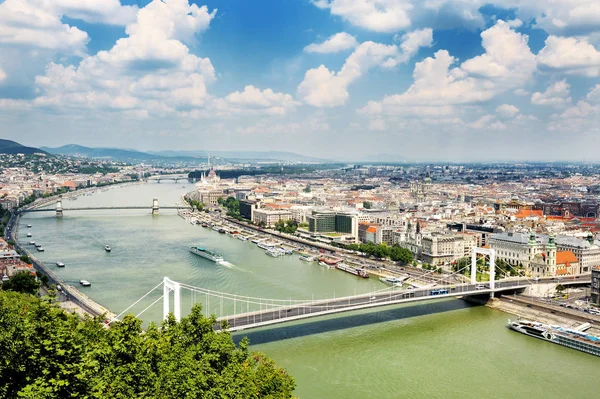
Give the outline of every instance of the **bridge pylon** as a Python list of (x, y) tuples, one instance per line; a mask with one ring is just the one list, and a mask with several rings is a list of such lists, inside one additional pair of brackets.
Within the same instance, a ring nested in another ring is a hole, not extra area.
[(61, 217), (63, 216), (62, 200), (60, 199), (58, 199), (56, 205), (56, 217), (60, 218)]
[(174, 312), (175, 319), (179, 322), (181, 319), (181, 288), (179, 283), (171, 280), (165, 276), (163, 280), (163, 319), (167, 319), (168, 315), (170, 312), (170, 292), (173, 291), (174, 301)]
[(152, 211), (152, 215), (158, 215), (159, 211), (159, 206), (158, 199), (156, 198), (153, 199)]

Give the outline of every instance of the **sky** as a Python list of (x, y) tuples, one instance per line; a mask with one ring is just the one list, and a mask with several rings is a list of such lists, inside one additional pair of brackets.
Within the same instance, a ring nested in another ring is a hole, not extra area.
[(67, 144), (147, 150), (187, 150), (288, 151), (327, 159), (383, 161), (598, 161), (600, 137), (600, 2), (593, 0), (357, 0), (0, 0), (0, 137), (31, 146), (59, 146)]

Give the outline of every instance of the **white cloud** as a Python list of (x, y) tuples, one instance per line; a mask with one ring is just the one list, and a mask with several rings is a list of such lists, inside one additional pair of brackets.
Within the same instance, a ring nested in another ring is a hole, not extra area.
[(582, 35), (600, 31), (600, 3), (596, 0), (553, 0), (549, 1), (527, 0), (430, 0), (423, 1), (410, 0), (312, 0), (313, 4), (322, 9), (327, 9), (334, 16), (338, 16), (358, 27), (378, 32), (396, 32), (412, 27), (431, 26), (435, 29), (449, 29), (457, 27), (468, 28), (481, 28), (486, 24), (479, 10), (482, 6), (490, 4), (502, 9), (513, 9), (518, 18), (508, 22), (511, 27), (518, 28), (525, 21), (552, 34), (571, 35)]
[(417, 115), (427, 115), (448, 116), (456, 111), (455, 106), (481, 103), (491, 99), (495, 96), (530, 81), (536, 68), (535, 59), (527, 44), (527, 36), (513, 31), (505, 22), (500, 20), (492, 27), (481, 33), (482, 43), (486, 53), (465, 61), (459, 66), (452, 66), (458, 61), (445, 50), (439, 50), (433, 56), (416, 63), (413, 74), (414, 82), (404, 93), (386, 96), (380, 103), (372, 102), (360, 111), (369, 115), (369, 110), (380, 109), (379, 113), (402, 114), (413, 112)]
[(69, 53), (82, 54), (89, 39), (87, 33), (69, 25), (61, 22), (62, 15), (37, 6), (26, 0), (7, 0), (0, 4), (0, 44), (35, 47), (45, 49), (58, 50)]
[(505, 81), (513, 86), (518, 85), (531, 79), (533, 73), (536, 69), (536, 60), (528, 45), (528, 36), (514, 31), (510, 27), (506, 22), (499, 20), (494, 26), (481, 33), (482, 41), (482, 46), (487, 50), (484, 54), (465, 61), (460, 67), (472, 76), (479, 76), (492, 79)]
[(425, 1), (403, 0), (312, 0), (313, 4), (322, 9), (328, 9), (332, 16), (339, 16), (354, 25), (371, 31), (389, 33), (396, 32), (416, 26), (431, 26), (431, 20), (435, 22), (434, 28), (447, 29), (455, 27), (480, 27), (484, 26), (484, 20), (479, 12), (479, 8), (486, 3), (482, 0), (431, 0)]
[(522, 26), (523, 24), (523, 22), (519, 19), (513, 19), (515, 20), (511, 20), (507, 21), (508, 25), (512, 28), (518, 28)]
[(495, 116), (487, 114), (481, 117), (477, 120), (467, 125), (473, 129), (499, 130), (504, 130), (507, 126), (503, 123), (497, 120)]
[(403, 94), (384, 97), (383, 105), (423, 105), (427, 106), (436, 105), (461, 104), (484, 101), (492, 98), (494, 94), (493, 85), (489, 84), (483, 84), (475, 78), (468, 77), (466, 73), (459, 68), (450, 68), (457, 61), (445, 50), (440, 50), (435, 53), (433, 58), (429, 57), (422, 61), (415, 64), (415, 68), (413, 74), (414, 82)]
[(586, 96), (587, 100), (592, 103), (596, 103), (600, 104), (600, 84), (597, 84), (596, 86), (592, 88)]
[(229, 94), (223, 99), (216, 100), (209, 106), (210, 110), (224, 115), (236, 113), (278, 115), (283, 115), (295, 108), (298, 104), (290, 94), (280, 93), (276, 93), (271, 89), (266, 89), (262, 91), (254, 86), (250, 85), (245, 87), (243, 92), (237, 91)]
[(300, 98), (309, 105), (320, 107), (333, 107), (343, 105), (349, 97), (347, 87), (371, 69), (377, 67), (390, 68), (395, 66), (399, 63), (408, 61), (418, 50), (421, 45), (431, 45), (431, 28), (423, 30), (409, 33), (403, 36), (402, 42), (399, 46), (376, 43), (370, 41), (361, 43), (347, 59), (339, 72), (331, 71), (323, 65), (309, 70), (305, 73), (304, 79), (299, 85), (297, 91)]
[(551, 69), (558, 70), (565, 73), (582, 75), (592, 77), (596, 77), (600, 76), (600, 52), (584, 38), (566, 37), (559, 37), (550, 35), (545, 42), (545, 46), (538, 54), (537, 58), (539, 63), (544, 66)]
[[(599, 30), (600, 24), (600, 3), (596, 0), (562, 0), (550, 1), (528, 0), (509, 0), (503, 3), (505, 7), (514, 7), (517, 11), (517, 15), (524, 20), (528, 20), (535, 19), (535, 25), (539, 28), (543, 29), (550, 33), (557, 34), (581, 34)], [(497, 1), (498, 6), (503, 2)]]
[(188, 4), (187, 0), (154, 1), (139, 11), (135, 22), (126, 26), (127, 37), (119, 39), (110, 50), (84, 57), (78, 66), (65, 66), (54, 63), (49, 63), (45, 74), (36, 78), (36, 84), (43, 94), (35, 100), (35, 104), (41, 106), (80, 107), (141, 110), (160, 115), (182, 109), (204, 106), (209, 97), (205, 86), (216, 78), (210, 59), (193, 56), (184, 42), (192, 42), (196, 34), (208, 28), (216, 11), (209, 12), (207, 8)]
[(570, 85), (564, 80), (556, 82), (549, 86), (544, 93), (538, 92), (533, 93), (531, 100), (531, 104), (544, 105), (549, 105), (557, 107), (562, 107), (567, 105), (571, 103), (570, 90)]
[(393, 32), (408, 28), (411, 24), (408, 12), (412, 7), (410, 2), (394, 0), (317, 0), (312, 3), (323, 9), (329, 9), (332, 15), (340, 16), (355, 25), (360, 27), (378, 32)]
[(121, 5), (119, 0), (104, 0), (100, 1), (96, 0), (27, 0), (32, 4), (39, 8), (51, 11), (58, 15), (65, 15), (74, 19), (80, 19), (92, 23), (100, 23), (114, 25), (126, 25), (134, 21), (138, 8), (137, 6), (125, 6)]
[(321, 43), (314, 43), (309, 45), (304, 48), (304, 51), (310, 53), (334, 53), (347, 50), (356, 47), (358, 44), (355, 38), (351, 35), (345, 32), (341, 32), (332, 36), (323, 42)]
[(353, 53), (349, 56), (339, 72), (331, 71), (323, 65), (317, 68), (314, 68), (307, 71), (303, 80), (298, 87), (298, 94), (301, 99), (308, 104), (319, 107), (330, 107), (343, 105), (348, 97), (347, 87), (370, 69), (381, 64), (392, 56), (396, 55), (398, 50), (396, 46), (380, 44), (368, 41), (361, 44), (357, 47)]
[[(600, 104), (594, 105), (582, 100), (575, 105), (568, 108), (559, 115), (553, 117), (553, 120), (548, 123), (548, 130), (553, 131), (570, 132), (568, 133), (579, 132), (584, 132), (594, 130), (598, 130), (598, 124), (600, 124)], [(597, 137), (597, 134), (592, 137)]]
[(519, 110), (516, 106), (509, 104), (502, 104), (496, 108), (496, 112), (503, 116), (507, 118), (511, 118), (516, 116), (519, 112)]
[(0, 67), (0, 83), (6, 79), (7, 75)]
[(408, 61), (418, 52), (421, 47), (431, 47), (433, 43), (433, 30), (430, 28), (416, 30), (405, 34), (401, 37), (399, 46), (402, 52), (397, 57), (388, 59), (383, 66), (389, 68)]

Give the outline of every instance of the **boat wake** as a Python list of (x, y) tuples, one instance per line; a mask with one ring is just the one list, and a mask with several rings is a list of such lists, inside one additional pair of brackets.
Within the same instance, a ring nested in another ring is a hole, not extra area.
[(247, 271), (227, 261), (223, 260), (224, 261), (219, 261), (217, 262), (218, 264), (226, 267), (232, 269), (234, 269), (242, 271)]
[(235, 268), (235, 265), (231, 263), (224, 260), (220, 261), (217, 262), (217, 263), (228, 268)]

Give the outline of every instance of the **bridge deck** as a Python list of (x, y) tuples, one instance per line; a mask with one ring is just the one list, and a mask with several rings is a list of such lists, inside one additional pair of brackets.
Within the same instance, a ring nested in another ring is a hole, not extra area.
[[(262, 311), (240, 314), (233, 317), (223, 317), (218, 319), (215, 329), (220, 330), (222, 321), (227, 321), (231, 332), (254, 328), (285, 322), (319, 316), (396, 304), (470, 295), (481, 295), (500, 292), (521, 290), (527, 287), (527, 284), (513, 283), (503, 283), (504, 285), (493, 289), (477, 289), (472, 284), (452, 286), (443, 286), (425, 289), (394, 291), (374, 294), (370, 294), (313, 302), (308, 302), (300, 305), (283, 307)], [(440, 290), (446, 290), (448, 294), (431, 294)]]

